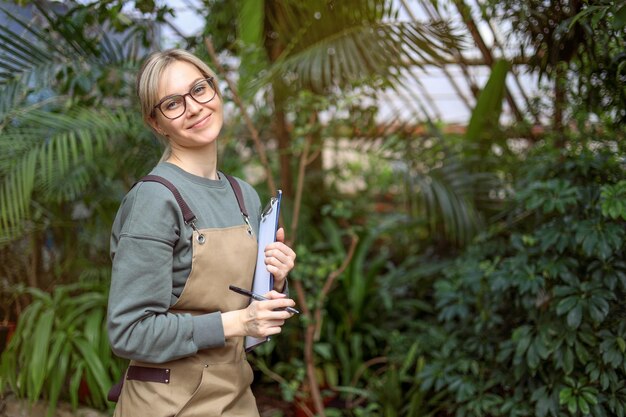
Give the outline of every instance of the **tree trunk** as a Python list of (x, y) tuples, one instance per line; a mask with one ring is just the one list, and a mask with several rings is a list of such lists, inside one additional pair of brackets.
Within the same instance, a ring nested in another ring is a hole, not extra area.
[(280, 169), (279, 182), (285, 197), (289, 199), (293, 199), (293, 177), (291, 163), (292, 157), (291, 146), (291, 137), (287, 125), (286, 117), (283, 106), (284, 103), (281, 97), (275, 93), (274, 96), (274, 120), (273, 122), (278, 145)]
[(554, 83), (554, 112), (553, 116), (554, 130), (557, 135), (556, 145), (560, 147), (564, 146), (565, 142), (563, 135), (564, 131), (564, 126), (563, 115), (566, 97), (566, 88), (564, 84), (565, 82), (566, 69), (565, 69), (560, 62), (556, 67)]

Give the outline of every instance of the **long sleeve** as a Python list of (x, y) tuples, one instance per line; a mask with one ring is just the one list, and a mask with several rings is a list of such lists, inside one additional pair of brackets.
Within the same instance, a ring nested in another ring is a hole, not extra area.
[(120, 231), (112, 235), (112, 277), (109, 297), (108, 318), (109, 339), (113, 350), (118, 356), (141, 361), (158, 363), (194, 354), (198, 349), (223, 346), (224, 338), (220, 312), (198, 315), (168, 313), (168, 309), (176, 299), (173, 284), (174, 262), (175, 258), (174, 249), (179, 239), (181, 219), (175, 201), (166, 188), (158, 184), (140, 184), (124, 201), (116, 219), (115, 229)]

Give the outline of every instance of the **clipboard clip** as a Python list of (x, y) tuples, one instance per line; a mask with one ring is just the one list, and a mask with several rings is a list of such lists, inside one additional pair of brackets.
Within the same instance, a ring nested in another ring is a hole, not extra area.
[(271, 197), (265, 208), (264, 208), (262, 212), (261, 217), (264, 218), (270, 214), (273, 210), (273, 206), (277, 200), (277, 197)]

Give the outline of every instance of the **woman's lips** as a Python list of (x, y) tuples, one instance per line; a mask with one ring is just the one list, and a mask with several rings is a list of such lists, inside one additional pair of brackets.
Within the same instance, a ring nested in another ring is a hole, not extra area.
[(204, 127), (207, 124), (210, 119), (212, 115), (212, 113), (190, 126), (188, 129), (192, 129)]

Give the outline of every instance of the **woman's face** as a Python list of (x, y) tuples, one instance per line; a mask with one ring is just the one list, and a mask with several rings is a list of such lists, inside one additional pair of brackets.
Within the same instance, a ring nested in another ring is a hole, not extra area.
[[(200, 104), (189, 95), (185, 96), (186, 104), (186, 109), (182, 116), (175, 119), (169, 119), (164, 116), (159, 109), (155, 109), (155, 116), (150, 120), (153, 128), (169, 140), (173, 149), (186, 148), (202, 148), (215, 142), (223, 125), (223, 108), (221, 98), (217, 95), (208, 103)], [(176, 61), (165, 69), (159, 82), (158, 93), (159, 101), (166, 97), (173, 95), (183, 95), (189, 93), (194, 86), (205, 77), (196, 66), (185, 61)]]

